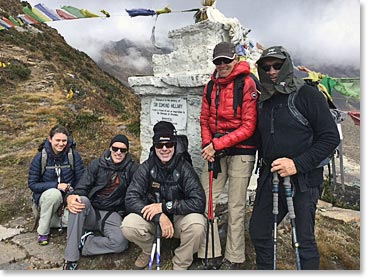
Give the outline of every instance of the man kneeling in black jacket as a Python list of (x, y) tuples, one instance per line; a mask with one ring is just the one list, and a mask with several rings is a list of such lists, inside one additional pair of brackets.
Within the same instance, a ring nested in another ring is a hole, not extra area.
[[(65, 259), (64, 270), (75, 270), (80, 257), (80, 253), (84, 256), (112, 253), (120, 253), (127, 249), (129, 243), (122, 233), (120, 228), (122, 220), (125, 214), (125, 194), (133, 175), (139, 165), (132, 159), (129, 151), (129, 142), (126, 136), (119, 134), (111, 140), (109, 149), (104, 152), (101, 156), (91, 162), (78, 183), (74, 191), (66, 195), (67, 208), (70, 212), (67, 231), (67, 243), (64, 256)], [(92, 231), (99, 231), (103, 236), (95, 236)]]
[[(150, 157), (143, 163), (139, 167), (135, 174), (126, 194), (125, 202), (127, 211), (132, 212), (124, 220), (122, 224), (122, 231), (126, 238), (140, 247), (142, 251), (135, 263), (134, 269), (143, 269), (148, 265), (156, 230), (156, 224), (159, 224), (162, 232), (162, 237), (167, 239), (174, 237), (180, 239), (180, 246), (175, 249), (175, 254), (172, 261), (174, 270), (185, 270), (190, 266), (193, 260), (193, 256), (198, 250), (200, 243), (205, 237), (205, 219), (203, 215), (205, 208), (205, 194), (199, 178), (191, 164), (177, 150), (177, 139), (175, 135), (175, 129), (172, 123), (161, 121), (154, 126), (153, 146)], [(158, 193), (160, 201), (155, 200)]]

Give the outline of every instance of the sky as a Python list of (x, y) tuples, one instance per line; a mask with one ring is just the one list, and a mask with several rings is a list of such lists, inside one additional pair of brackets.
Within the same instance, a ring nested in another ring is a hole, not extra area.
[[(216, 8), (228, 18), (237, 18), (243, 27), (252, 29), (248, 36), (252, 41), (260, 43), (266, 47), (274, 45), (282, 45), (293, 55), (297, 56), (304, 64), (308, 61), (313, 64), (317, 62), (343, 66), (347, 65), (356, 69), (360, 68), (361, 53), (360, 49), (361, 19), (361, 1), (353, 0), (235, 0), (216, 0)], [(69, 5), (79, 8), (84, 8), (101, 15), (100, 10), (105, 9), (111, 14), (111, 18), (97, 18), (57, 21), (46, 24), (58, 30), (68, 44), (86, 53), (94, 59), (98, 58), (99, 49), (106, 43), (113, 41), (118, 41), (124, 38), (139, 42), (149, 41), (156, 16), (141, 16), (130, 18), (124, 9), (142, 8), (155, 10), (163, 8), (168, 5), (173, 12), (160, 15), (156, 23), (156, 43), (161, 46), (169, 45), (168, 32), (194, 23), (194, 12), (178, 12), (184, 10), (202, 7), (201, 0), (90, 0), (27, 0), (32, 5), (42, 2), (48, 7), (53, 9), (60, 8), (64, 5)]]

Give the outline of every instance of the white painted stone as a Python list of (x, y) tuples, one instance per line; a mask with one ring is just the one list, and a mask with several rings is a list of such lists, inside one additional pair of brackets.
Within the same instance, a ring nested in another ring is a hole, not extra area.
[(214, 46), (219, 42), (224, 40), (229, 41), (228, 31), (224, 29), (223, 24), (208, 21), (205, 21), (179, 29), (170, 31), (168, 35), (171, 39), (174, 51), (166, 55), (153, 55), (152, 59), (154, 76), (177, 76), (188, 75), (205, 74), (210, 73), (214, 70), (214, 66), (211, 61)]

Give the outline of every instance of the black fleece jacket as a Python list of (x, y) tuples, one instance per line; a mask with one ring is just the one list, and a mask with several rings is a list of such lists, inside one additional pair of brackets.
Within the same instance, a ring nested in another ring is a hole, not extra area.
[[(199, 178), (193, 167), (182, 157), (177, 153), (168, 164), (163, 165), (154, 154), (139, 166), (127, 191), (125, 201), (127, 211), (142, 215), (141, 211), (144, 206), (155, 202), (154, 193), (156, 189), (152, 186), (153, 182), (159, 183), (163, 211), (168, 217), (172, 219), (173, 215), (185, 215), (191, 213), (204, 213), (206, 202), (205, 193)], [(165, 202), (173, 201), (173, 208), (168, 211), (165, 206)], [(150, 164), (152, 164), (156, 173), (153, 178), (150, 172)], [(152, 220), (158, 223), (160, 215), (156, 215)]]
[(300, 89), (298, 94), (295, 99), (295, 106), (309, 122), (309, 126), (304, 126), (291, 116), (287, 103), (289, 94), (276, 93), (269, 99), (260, 104), (258, 120), (258, 127), (261, 135), (262, 145), (262, 155), (266, 163), (270, 165), (272, 161), (278, 158), (285, 157), (293, 159), (298, 173), (298, 182), (300, 182), (301, 190), (305, 190), (304, 186), (311, 187), (321, 185), (323, 178), (323, 168), (318, 166), (320, 162), (330, 155), (340, 142), (339, 134), (326, 102), (322, 94), (313, 87), (308, 85), (303, 85)]
[[(106, 150), (99, 158), (95, 159), (90, 163), (74, 190), (66, 195), (66, 197), (72, 194), (88, 197), (90, 200), (94, 208), (101, 210), (115, 211), (125, 213), (125, 194), (130, 181), (131, 181), (134, 174), (137, 169), (138, 165), (135, 161), (133, 161), (129, 153), (128, 153), (123, 161), (116, 165), (112, 160), (110, 151)], [(113, 174), (118, 174), (120, 182), (118, 187), (106, 198), (97, 197), (98, 193), (112, 182), (111, 178)]]

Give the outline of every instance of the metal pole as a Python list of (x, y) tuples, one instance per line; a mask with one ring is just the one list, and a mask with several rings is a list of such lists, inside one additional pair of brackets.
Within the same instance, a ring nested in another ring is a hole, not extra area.
[(339, 155), (340, 163), (340, 169), (341, 179), (342, 191), (345, 192), (344, 174), (343, 155), (343, 141), (341, 140), (339, 147), (339, 151), (340, 151)]
[[(161, 263), (160, 260), (160, 252), (161, 232), (161, 228), (159, 223), (157, 223), (156, 226), (156, 237), (157, 245), (156, 262), (157, 270), (160, 270)], [(160, 191), (156, 191), (155, 194), (157, 203), (159, 203), (161, 202), (160, 195)]]
[(337, 184), (336, 181), (336, 168), (335, 157), (336, 153), (335, 151), (331, 159), (332, 167), (332, 176), (333, 182), (332, 180), (333, 186), (332, 184), (332, 189), (335, 193)]
[(343, 136), (342, 132), (341, 123), (337, 123), (338, 131), (339, 131), (340, 143), (338, 147), (339, 149), (340, 168), (341, 180), (342, 188), (343, 192), (345, 191), (344, 178), (344, 173), (343, 156), (343, 146), (342, 148), (343, 140)]
[(155, 240), (154, 240), (151, 252), (150, 259), (148, 267), (151, 271), (153, 264), (156, 251), (157, 241), (155, 237)]
[(292, 189), (290, 179), (290, 177), (288, 176), (284, 178), (283, 184), (285, 189), (285, 193), (287, 204), (289, 215), (290, 221), (292, 228), (292, 235), (295, 252), (296, 260), (297, 270), (301, 270), (301, 266), (299, 252), (299, 244), (297, 238), (296, 231), (296, 227), (295, 220), (296, 216), (294, 210), (293, 200), (292, 195)]
[(213, 178), (214, 170), (214, 163), (212, 162), (208, 162), (209, 180), (209, 192), (208, 201), (207, 222), (206, 242), (205, 257), (205, 266), (208, 267), (208, 255), (209, 231), (209, 227), (211, 228), (212, 248), (212, 257), (213, 259), (215, 254), (214, 251), (214, 230), (213, 226), (214, 220), (213, 201), (212, 196)]
[[(156, 232), (155, 237), (152, 248), (149, 262), (148, 267), (151, 270), (153, 266), (154, 258), (155, 255), (156, 257), (156, 269), (159, 270), (160, 270), (161, 263), (160, 259), (161, 235), (162, 234), (161, 231), (160, 225), (158, 222), (156, 225)], [(154, 184), (158, 187), (153, 187), (156, 189), (155, 194), (156, 199), (156, 203), (160, 203), (161, 202), (160, 195), (160, 190), (159, 192), (160, 186), (156, 183)]]
[(274, 172), (273, 175), (273, 211), (274, 219), (273, 238), (274, 252), (273, 269), (276, 270), (276, 264), (277, 246), (277, 216), (279, 212), (278, 205), (279, 182), (279, 180), (277, 172)]

